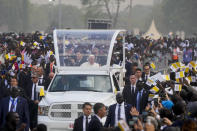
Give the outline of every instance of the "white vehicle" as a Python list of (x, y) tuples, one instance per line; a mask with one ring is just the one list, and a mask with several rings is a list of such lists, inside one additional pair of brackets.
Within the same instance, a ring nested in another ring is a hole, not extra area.
[[(39, 104), (38, 117), (38, 123), (42, 123), (47, 125), (47, 131), (58, 131), (73, 130), (74, 120), (83, 114), (82, 111), (82, 104), (85, 102), (89, 102), (93, 104), (93, 105), (98, 102), (104, 103), (107, 107), (108, 106), (116, 102), (115, 97), (116, 92), (124, 85), (123, 79), (125, 70), (124, 50), (124, 46), (120, 46), (116, 41), (117, 36), (123, 35), (125, 31), (119, 30), (54, 30), (54, 37), (55, 53), (57, 65), (57, 71), (45, 95)], [(80, 66), (86, 62), (90, 54), (93, 54), (95, 57), (94, 61), (99, 65), (99, 67), (95, 66)], [(82, 57), (80, 64), (77, 59), (81, 55)]]

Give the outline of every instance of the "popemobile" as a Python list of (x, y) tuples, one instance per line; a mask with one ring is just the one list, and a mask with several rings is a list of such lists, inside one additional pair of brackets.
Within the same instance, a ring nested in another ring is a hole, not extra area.
[[(82, 104), (85, 102), (89, 102), (93, 105), (98, 102), (104, 103), (107, 107), (108, 106), (116, 102), (115, 97), (117, 91), (121, 91), (124, 86), (124, 82), (123, 80), (125, 72), (125, 57), (124, 42), (124, 38), (125, 30), (54, 30), (53, 34), (54, 38), (54, 42), (56, 62), (56, 71), (55, 75), (43, 97), (39, 104), (38, 115), (38, 124), (42, 123), (46, 125), (48, 131), (58, 131), (73, 130), (74, 120), (80, 116), (83, 115), (82, 110)], [(103, 123), (105, 120), (103, 118)]]

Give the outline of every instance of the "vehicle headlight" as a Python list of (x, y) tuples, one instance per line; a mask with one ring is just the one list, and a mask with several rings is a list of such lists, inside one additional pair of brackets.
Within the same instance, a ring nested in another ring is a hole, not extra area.
[(38, 106), (38, 115), (44, 116), (48, 116), (49, 108), (49, 106)]

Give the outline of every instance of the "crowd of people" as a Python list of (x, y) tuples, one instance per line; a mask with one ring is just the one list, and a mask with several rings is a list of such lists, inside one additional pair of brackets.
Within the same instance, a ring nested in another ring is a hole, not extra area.
[[(85, 131), (87, 127), (89, 131), (117, 131), (122, 130), (127, 131), (131, 130), (138, 131), (180, 131), (197, 131), (197, 120), (196, 122), (197, 113), (196, 109), (197, 107), (196, 72), (197, 74), (196, 66), (197, 64), (193, 61), (188, 64), (188, 70), (185, 68), (184, 69), (178, 64), (185, 65), (179, 62), (172, 64), (171, 68), (171, 72), (167, 75), (163, 76), (158, 73), (151, 72), (151, 67), (149, 63), (146, 63), (143, 67), (143, 73), (140, 68), (136, 68), (136, 64), (131, 67), (133, 72), (129, 75), (129, 80), (124, 88), (122, 92), (117, 93), (116, 98), (117, 103), (109, 106), (108, 109), (101, 103), (97, 103), (93, 106), (89, 103), (84, 103), (83, 108), (84, 116), (79, 117), (75, 121), (74, 127), (74, 131), (82, 130)], [(101, 120), (105, 115), (107, 116), (105, 123), (102, 126)], [(92, 116), (91, 113), (92, 107), (95, 115)], [(177, 65), (176, 72), (172, 66)], [(105, 110), (108, 110), (107, 115)]]
[[(88, 126), (88, 131), (111, 130), (118, 130), (123, 128), (126, 123), (130, 129), (137, 130), (145, 130), (149, 131), (156, 130), (173, 130), (192, 131), (197, 129), (196, 120), (197, 113), (195, 109), (197, 105), (196, 75), (197, 71), (196, 65), (197, 53), (197, 39), (193, 38), (185, 40), (178, 39), (177, 37), (173, 38), (164, 38), (157, 40), (152, 40), (148, 38), (142, 38), (135, 36), (127, 35), (125, 44), (126, 48), (126, 65), (125, 86), (122, 92), (116, 95), (117, 104), (111, 105), (108, 109), (108, 114), (104, 126), (100, 121), (106, 114), (106, 107), (102, 103), (98, 103), (93, 106), (89, 103), (84, 103), (83, 108), (84, 116), (75, 120), (74, 131), (85, 131)], [(43, 34), (37, 31), (34, 33), (18, 33), (13, 32), (7, 33), (0, 33), (0, 119), (0, 125), (1, 129), (6, 131), (7, 126), (10, 130), (27, 131), (30, 129), (36, 131), (40, 131), (40, 126), (42, 131), (46, 128), (42, 125), (37, 124), (38, 103), (42, 98), (36, 90), (36, 86), (43, 85), (46, 91), (54, 75), (56, 62), (54, 52), (53, 36), (50, 34)], [(123, 47), (122, 38), (118, 36), (113, 53), (111, 63), (119, 64), (123, 59), (120, 55)], [(162, 63), (161, 60), (165, 56), (166, 68), (170, 68), (170, 72), (164, 76), (155, 72), (152, 62), (154, 62), (157, 68), (157, 63)], [(98, 63), (96, 54), (90, 52), (88, 59), (89, 61), (83, 64), (79, 60), (78, 64), (83, 66), (92, 65), (91, 61)], [(79, 50), (73, 50), (77, 55), (73, 58), (76, 64), (78, 58), (82, 59)], [(94, 116), (91, 115), (92, 107), (94, 110)], [(97, 63), (94, 67), (100, 67)], [(69, 50), (74, 48), (69, 48)]]
[[(16, 129), (19, 131), (29, 131), (29, 129), (37, 131), (41, 128), (39, 128), (37, 122), (38, 108), (38, 104), (41, 99), (39, 92), (35, 90), (37, 86), (44, 86), (46, 90), (55, 73), (55, 63), (53, 39), (53, 35), (44, 35), (37, 31), (38, 32), (32, 33), (20, 33), (18, 34), (13, 32), (0, 34), (0, 47), (1, 52), (0, 65), (0, 93), (0, 125), (2, 129), (6, 131), (6, 128), (9, 124), (11, 130), (15, 131)], [(10, 112), (15, 112), (15, 114), (12, 113), (7, 115), (14, 117), (12, 119), (7, 118), (6, 114)], [(17, 122), (13, 123), (13, 119), (17, 115)]]
[(162, 38), (158, 40), (153, 40), (148, 37), (144, 38), (139, 37), (135, 37), (131, 35), (127, 35), (126, 41), (127, 57), (128, 61), (135, 62), (137, 62), (141, 67), (147, 62), (153, 61), (153, 62), (157, 63), (158, 67), (160, 68), (164, 68), (168, 67), (168, 65), (174, 62), (182, 62), (187, 64), (188, 63), (193, 60), (197, 60), (197, 39), (193, 37), (194, 38), (189, 38), (183, 40), (177, 36), (174, 37), (170, 36)]

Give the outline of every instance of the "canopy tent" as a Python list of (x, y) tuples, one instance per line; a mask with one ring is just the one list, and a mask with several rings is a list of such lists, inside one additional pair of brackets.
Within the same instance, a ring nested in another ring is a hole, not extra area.
[(155, 25), (155, 23), (153, 19), (151, 25), (152, 26), (150, 26), (148, 31), (143, 35), (144, 38), (148, 38), (146, 37), (156, 40), (160, 38), (162, 38), (162, 36), (158, 31)]

